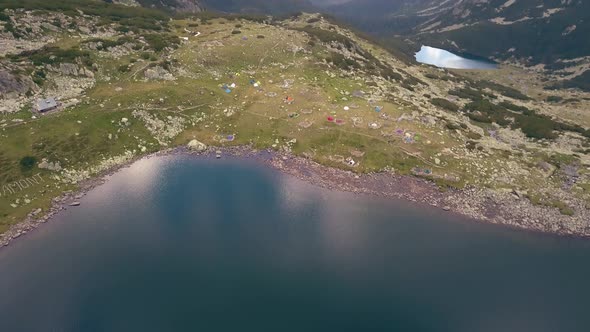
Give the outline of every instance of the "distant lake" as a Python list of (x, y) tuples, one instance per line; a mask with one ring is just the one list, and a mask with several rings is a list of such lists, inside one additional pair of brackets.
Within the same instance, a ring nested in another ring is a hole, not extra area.
[(142, 331), (377, 331), (448, 332), (547, 331), (587, 332), (590, 324), (590, 241), (525, 232), (468, 220), (425, 206), (399, 201), (325, 190), (242, 159), (200, 159), (189, 156), (161, 156), (140, 161), (110, 177), (108, 181), (85, 196), (80, 207), (70, 208), (55, 219), (0, 251), (0, 331)]
[(488, 61), (471, 59), (465, 58), (444, 50), (427, 46), (422, 46), (420, 51), (416, 53), (415, 57), (418, 62), (432, 65), (443, 68), (456, 69), (497, 69), (497, 64)]

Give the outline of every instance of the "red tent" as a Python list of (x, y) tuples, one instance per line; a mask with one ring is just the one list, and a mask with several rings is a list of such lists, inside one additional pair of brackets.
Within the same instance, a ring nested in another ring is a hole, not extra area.
[(335, 119), (331, 116), (328, 116), (327, 119), (329, 122), (333, 122), (334, 120)]

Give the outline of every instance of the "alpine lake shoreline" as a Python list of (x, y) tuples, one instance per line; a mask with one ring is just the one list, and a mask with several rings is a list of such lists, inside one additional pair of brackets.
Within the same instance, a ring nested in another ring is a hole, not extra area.
[(200, 152), (184, 146), (159, 151), (148, 155), (134, 157), (130, 160), (110, 168), (78, 184), (79, 189), (65, 191), (60, 196), (53, 198), (51, 206), (44, 215), (32, 212), (21, 222), (13, 225), (5, 232), (0, 235), (0, 248), (8, 246), (13, 242), (51, 220), (59, 217), (59, 212), (71, 208), (84, 208), (80, 201), (90, 191), (108, 181), (110, 176), (127, 167), (143, 159), (182, 155), (194, 158), (211, 159), (229, 158), (238, 161), (243, 160), (253, 161), (270, 170), (275, 170), (286, 176), (290, 176), (327, 190), (353, 193), (357, 195), (366, 195), (404, 201), (415, 206), (427, 206), (477, 222), (495, 224), (521, 231), (535, 232), (548, 235), (582, 238), (590, 238), (590, 228), (574, 229), (566, 227), (564, 222), (583, 224), (586, 216), (579, 213), (573, 216), (562, 215), (558, 209), (534, 205), (527, 199), (519, 197), (518, 193), (510, 192), (502, 193), (483, 188), (467, 187), (463, 189), (449, 188), (442, 190), (434, 182), (416, 176), (395, 174), (390, 172), (357, 173), (320, 164), (310, 159), (285, 152), (278, 152), (271, 149), (257, 150), (249, 146), (218, 147), (210, 146)]
[[(195, 18), (171, 21), (170, 34), (141, 35), (137, 44), (130, 34), (113, 29), (92, 34), (93, 16), (81, 21), (80, 39), (69, 39), (70, 31), (51, 34), (55, 39), (43, 43), (56, 46), (43, 53), (42, 61), (60, 61), (59, 66), (46, 63), (46, 87), (30, 97), (18, 95), (2, 106), (10, 112), (0, 120), (3, 136), (5, 178), (13, 181), (38, 170), (54, 180), (42, 188), (35, 187), (1, 206), (0, 246), (4, 246), (56, 216), (60, 210), (77, 207), (85, 193), (106, 181), (105, 177), (138, 160), (168, 154), (185, 154), (188, 140), (198, 139), (210, 146), (199, 158), (215, 158), (218, 148), (223, 156), (259, 160), (263, 165), (327, 189), (402, 199), (435, 207), (482, 221), (555, 234), (589, 237), (590, 225), (587, 148), (585, 108), (590, 98), (570, 91), (549, 92), (541, 89), (542, 77), (512, 67), (491, 71), (453, 71), (413, 64), (314, 13), (277, 21), (266, 22), (236, 18)], [(43, 117), (30, 113), (30, 105), (40, 95), (57, 97), (63, 106)], [(11, 11), (12, 19), (29, 25), (47, 23), (47, 18)], [(10, 64), (9, 69), (34, 69), (23, 54), (13, 56), (27, 66)], [(536, 129), (540, 123), (542, 131), (525, 134), (523, 127)], [(563, 182), (573, 185), (579, 180), (580, 186), (563, 190)], [(529, 86), (526, 95), (511, 86)], [(158, 48), (146, 41), (154, 39), (162, 43)], [(557, 114), (566, 122), (559, 122), (548, 116)], [(75, 18), (61, 18), (67, 27)], [(514, 129), (506, 118), (518, 120)], [(219, 147), (230, 141), (238, 147)], [(49, 37), (42, 30), (35, 37)], [(16, 39), (10, 39), (10, 45), (19, 45)], [(62, 55), (54, 60), (52, 51)], [(568, 101), (575, 97), (575, 107)]]

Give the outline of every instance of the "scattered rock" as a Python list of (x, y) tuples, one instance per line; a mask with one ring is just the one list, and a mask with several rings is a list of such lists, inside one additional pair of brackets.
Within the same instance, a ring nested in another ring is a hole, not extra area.
[(46, 169), (51, 171), (58, 172), (62, 170), (62, 168), (59, 161), (51, 162), (47, 162), (49, 161), (45, 158), (38, 164), (38, 168), (42, 169)]

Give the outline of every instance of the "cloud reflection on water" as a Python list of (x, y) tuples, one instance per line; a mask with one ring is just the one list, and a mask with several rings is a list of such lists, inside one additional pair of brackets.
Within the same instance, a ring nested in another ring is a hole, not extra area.
[(421, 63), (428, 64), (443, 68), (458, 69), (496, 69), (497, 65), (489, 62), (467, 59), (454, 54), (445, 50), (426, 46), (422, 46), (420, 51), (415, 54), (416, 60)]
[(324, 190), (291, 176), (282, 176), (277, 178), (279, 184), (282, 209), (289, 211), (286, 215), (306, 215), (316, 221), (316, 226), (321, 239), (320, 243), (322, 250), (321, 254), (341, 262), (350, 262), (351, 257), (365, 246), (369, 237), (367, 233), (371, 230), (366, 227), (365, 221), (370, 211), (367, 204), (358, 203), (369, 199), (364, 197), (352, 197), (350, 193), (335, 191)]

